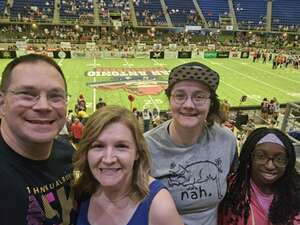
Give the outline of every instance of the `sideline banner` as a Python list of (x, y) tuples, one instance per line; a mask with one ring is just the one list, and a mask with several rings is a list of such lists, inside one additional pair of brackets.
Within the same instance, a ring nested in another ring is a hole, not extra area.
[(241, 52), (241, 57), (239, 58), (249, 58), (249, 51), (245, 51)]
[(16, 52), (17, 51), (11, 51), (1, 50), (0, 53), (0, 58), (5, 59), (15, 58), (17, 57)]
[(117, 51), (102, 51), (101, 54), (103, 57), (104, 58), (121, 58), (121, 53)]
[(227, 51), (221, 51), (217, 52), (217, 58), (229, 58), (229, 52)]
[(217, 58), (218, 53), (215, 51), (205, 51), (204, 54), (204, 58)]
[(87, 56), (86, 52), (84, 51), (72, 51), (71, 53), (71, 57), (74, 58), (86, 58)]
[(178, 55), (177, 51), (173, 51), (168, 50), (164, 51), (164, 58), (167, 59), (172, 59), (177, 58), (177, 53)]
[(69, 51), (53, 51), (53, 57), (56, 58), (64, 59), (65, 58), (71, 58), (71, 52)]
[(138, 51), (136, 52), (135, 53), (135, 58), (148, 59), (149, 59), (149, 53), (145, 51)]
[(230, 52), (230, 58), (240, 58), (241, 56), (241, 52), (235, 51), (234, 52)]
[(164, 59), (164, 51), (151, 51), (150, 54), (150, 59)]
[(178, 54), (177, 58), (191, 58), (192, 56), (192, 52), (190, 51), (179, 51)]

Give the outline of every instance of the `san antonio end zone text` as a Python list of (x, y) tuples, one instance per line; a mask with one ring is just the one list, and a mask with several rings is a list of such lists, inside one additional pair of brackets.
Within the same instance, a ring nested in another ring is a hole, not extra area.
[(167, 76), (169, 72), (168, 71), (167, 69), (159, 67), (155, 68), (114, 68), (104, 67), (102, 68), (97, 68), (96, 70), (92, 71), (87, 71), (85, 75), (90, 77), (94, 77), (94, 76), (98, 77), (105, 76), (117, 76), (115, 77), (122, 76)]

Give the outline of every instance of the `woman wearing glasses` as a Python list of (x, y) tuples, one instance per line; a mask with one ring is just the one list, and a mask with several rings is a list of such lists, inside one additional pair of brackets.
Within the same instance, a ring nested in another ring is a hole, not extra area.
[(295, 154), (294, 147), (288, 136), (279, 130), (272, 128), (264, 128), (255, 129), (248, 137), (242, 147), (240, 157), (240, 164), (238, 170), (230, 179), (230, 185), (227, 193), (220, 207), (220, 217), (219, 224), (242, 225), (296, 225), (300, 225), (300, 177), (295, 168), (296, 159)]
[(160, 180), (167, 186), (186, 225), (197, 225), (201, 224), (212, 225), (217, 225), (217, 210), (219, 202), (223, 199), (227, 188), (226, 179), (233, 164), (236, 154), (236, 141), (232, 133), (218, 125), (215, 121), (219, 115), (219, 100), (216, 93), (219, 82), (219, 74), (203, 64), (196, 62), (180, 65), (171, 70), (166, 91), (169, 102), (172, 115), (172, 119), (151, 130), (144, 134), (149, 145), (152, 158), (152, 176)]

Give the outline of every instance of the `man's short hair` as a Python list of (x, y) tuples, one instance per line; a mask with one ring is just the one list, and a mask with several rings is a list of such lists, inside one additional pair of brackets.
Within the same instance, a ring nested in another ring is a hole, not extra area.
[(2, 77), (0, 87), (3, 92), (7, 91), (8, 88), (11, 82), (11, 74), (14, 68), (18, 65), (22, 63), (31, 63), (44, 62), (48, 64), (53, 66), (60, 74), (64, 82), (66, 92), (67, 90), (67, 85), (65, 77), (59, 65), (51, 58), (47, 56), (38, 54), (28, 54), (16, 58), (9, 63), (7, 65), (2, 73)]

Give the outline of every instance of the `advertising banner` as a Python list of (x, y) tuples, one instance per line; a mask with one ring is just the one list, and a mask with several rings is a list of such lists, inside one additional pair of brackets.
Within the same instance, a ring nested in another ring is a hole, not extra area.
[(150, 59), (164, 59), (164, 51), (151, 51), (150, 54)]
[(240, 58), (241, 56), (241, 52), (235, 51), (231, 52), (230, 53), (230, 58)]
[(242, 52), (241, 53), (241, 57), (239, 58), (249, 58), (249, 52), (248, 51), (244, 51)]
[(53, 57), (56, 58), (64, 59), (65, 58), (71, 58), (71, 51), (53, 51)]
[(204, 58), (217, 58), (218, 53), (215, 51), (205, 51), (204, 54)]
[(0, 58), (4, 59), (15, 58), (16, 58), (16, 51), (12, 51), (2, 50), (0, 52)]
[(192, 52), (190, 51), (179, 51), (178, 54), (178, 58), (191, 58), (192, 54)]
[(229, 58), (229, 52), (227, 51), (221, 51), (217, 52), (217, 58)]

